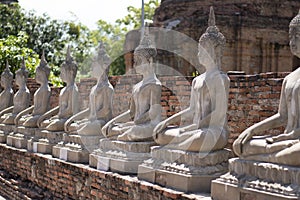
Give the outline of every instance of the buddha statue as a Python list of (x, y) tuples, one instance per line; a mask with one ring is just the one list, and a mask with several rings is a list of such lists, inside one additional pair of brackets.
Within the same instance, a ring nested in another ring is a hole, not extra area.
[(66, 85), (61, 91), (59, 97), (59, 105), (44, 114), (39, 118), (37, 123), (39, 128), (42, 128), (49, 131), (64, 131), (64, 124), (67, 120), (70, 117), (77, 113), (79, 109), (78, 100), (78, 95), (79, 95), (77, 86), (75, 82), (75, 78), (77, 73), (77, 64), (73, 59), (70, 52), (70, 47), (68, 47), (66, 58), (65, 62), (62, 64), (60, 76), (62, 80)]
[[(227, 126), (227, 119), (226, 115), (228, 104), (227, 100), (228, 98), (230, 81), (227, 75), (220, 70), (222, 54), (225, 43), (225, 38), (215, 24), (215, 16), (212, 8), (211, 8), (209, 20), (209, 26), (204, 34), (199, 38), (198, 57), (200, 64), (205, 67), (206, 72), (194, 78), (191, 88), (190, 106), (186, 109), (164, 120), (157, 125), (154, 130), (154, 139), (156, 143), (162, 146), (167, 145), (168, 148), (194, 152), (208, 152), (222, 149), (226, 146), (229, 132)], [(191, 124), (178, 126), (174, 125), (180, 123), (182, 120), (187, 121), (191, 121)], [(198, 71), (202, 70), (198, 67)]]
[(36, 74), (35, 79), (38, 84), (40, 84), (40, 86), (34, 95), (34, 105), (24, 110), (17, 115), (15, 119), (15, 125), (23, 125), (24, 127), (37, 128), (37, 122), (40, 116), (48, 111), (50, 107), (49, 108), (50, 102), (51, 90), (48, 84), (48, 78), (50, 74), (50, 66), (49, 68), (47, 61), (46, 63), (44, 52), (43, 52), (39, 66), (36, 69)]
[(8, 61), (6, 61), (6, 67), (2, 74), (1, 75), (1, 85), (3, 88), (3, 90), (0, 94), (0, 103), (1, 101), (0, 107), (0, 111), (1, 111), (9, 107), (13, 106), (13, 98), (14, 92), (12, 88), (13, 75), (9, 68), (10, 68)]
[(114, 90), (108, 79), (108, 75), (109, 69), (110, 59), (106, 53), (103, 43), (100, 43), (97, 57), (96, 58), (92, 65), (92, 76), (97, 79), (97, 83), (91, 90), (89, 97), (89, 107), (82, 111), (69, 118), (64, 125), (64, 128), (67, 133), (78, 132), (79, 135), (102, 135), (101, 129), (112, 117), (112, 101)]
[[(300, 68), (299, 68), (285, 77), (282, 86), (278, 113), (248, 128), (240, 134), (233, 144), (233, 150), (238, 156), (246, 160), (265, 161), (265, 162), (295, 166), (300, 166), (300, 162), (298, 158), (300, 154), (300, 144), (299, 140), (300, 136), (300, 107), (299, 103), (300, 77)], [(290, 22), (289, 29), (290, 47), (292, 54), (300, 58), (300, 10), (299, 14)], [(285, 131), (277, 136), (255, 136), (255, 135), (280, 126), (285, 126)]]
[(26, 70), (24, 57), (22, 63), (22, 64), (20, 69), (16, 71), (16, 77), (15, 81), (19, 89), (15, 95), (14, 94), (13, 102), (13, 106), (7, 108), (1, 111), (0, 114), (1, 117), (0, 120), (3, 124), (12, 125), (14, 124), (14, 120), (17, 115), (18, 114), (25, 109), (29, 107), (30, 99), (30, 93), (26, 85), (27, 80), (28, 76), (28, 71)]
[[(151, 157), (138, 166), (138, 178), (144, 180), (166, 187), (189, 193), (205, 193), (210, 192), (211, 181), (228, 171), (228, 159), (230, 151), (224, 148), (226, 146), (229, 133), (227, 126), (227, 119), (226, 115), (228, 104), (229, 85), (230, 81), (227, 75), (220, 70), (222, 54), (225, 43), (225, 38), (216, 26), (214, 11), (211, 6), (208, 24), (209, 26), (204, 34), (200, 37), (198, 45), (198, 59), (200, 63), (205, 69), (204, 73), (194, 78), (192, 82), (190, 101), (189, 107), (175, 114), (159, 123), (153, 131), (154, 141), (159, 145), (151, 147)], [(202, 71), (201, 67), (197, 66), (197, 71)]]
[(154, 141), (152, 136), (154, 127), (161, 121), (161, 108), (160, 104), (161, 94), (161, 82), (157, 78), (154, 72), (153, 59), (157, 53), (156, 49), (149, 36), (148, 29), (146, 29), (145, 34), (142, 38), (139, 45), (134, 52), (134, 67), (137, 73), (142, 74), (143, 79), (133, 87), (132, 96), (129, 110), (119, 115), (108, 122), (102, 129), (103, 135), (109, 138), (115, 138), (120, 141), (129, 141), (133, 142), (148, 141)]

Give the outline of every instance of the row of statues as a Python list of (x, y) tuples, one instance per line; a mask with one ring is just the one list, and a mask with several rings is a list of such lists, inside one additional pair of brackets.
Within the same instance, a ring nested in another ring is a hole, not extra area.
[[(200, 191), (209, 191), (212, 180), (227, 172), (230, 151), (225, 149), (229, 135), (226, 115), (227, 111), (230, 80), (228, 76), (220, 70), (223, 51), (225, 44), (225, 37), (216, 26), (213, 8), (211, 8), (206, 32), (199, 38), (198, 58), (201, 65), (205, 67), (205, 73), (195, 77), (192, 83), (190, 103), (189, 107), (166, 119), (161, 121), (161, 83), (154, 73), (153, 60), (158, 52), (147, 30), (134, 52), (135, 71), (143, 76), (142, 80), (133, 87), (129, 110), (115, 117), (112, 115), (114, 90), (108, 79), (108, 73), (110, 60), (105, 51), (103, 44), (100, 44), (98, 53), (92, 66), (92, 74), (97, 80), (96, 85), (91, 89), (88, 108), (79, 113), (79, 93), (75, 81), (77, 66), (68, 48), (66, 59), (62, 66), (60, 78), (67, 84), (60, 92), (58, 108), (49, 109), (51, 92), (48, 82), (50, 70), (43, 53), (40, 64), (36, 70), (36, 81), (41, 85), (34, 95), (34, 105), (29, 108), (29, 100), (30, 94), (26, 84), (28, 74), (23, 60), (22, 66), (16, 73), (16, 83), (19, 88), (18, 92), (14, 95), (11, 85), (13, 75), (9, 70), (8, 63), (1, 77), (1, 85), (4, 89), (1, 94), (0, 121), (3, 125), (31, 128), (35, 130), (35, 136), (40, 135), (32, 142), (35, 144), (49, 142), (51, 133), (60, 133), (61, 144), (47, 144), (55, 149), (55, 156), (69, 161), (68, 156), (73, 157), (70, 161), (79, 161), (81, 156), (89, 161), (90, 166), (100, 169), (135, 174), (141, 179), (189, 192), (199, 192), (199, 187), (206, 188)], [(277, 114), (245, 130), (233, 144), (234, 153), (244, 160), (272, 163), (300, 167), (297, 157), (299, 152), (299, 111), (298, 90), (299, 68), (284, 79), (280, 100), (279, 110)], [(300, 12), (290, 23), (290, 40), (291, 52), (300, 59), (300, 42), (298, 38), (300, 31)], [(287, 125), (284, 133), (277, 136), (258, 137), (254, 135), (283, 125)], [(97, 145), (87, 149), (88, 153), (78, 155), (80, 150), (91, 144)], [(191, 123), (180, 126), (176, 125), (183, 119)]]

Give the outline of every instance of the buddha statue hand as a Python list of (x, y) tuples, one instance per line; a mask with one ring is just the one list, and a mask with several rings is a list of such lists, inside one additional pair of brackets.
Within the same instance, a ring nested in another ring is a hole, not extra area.
[(114, 123), (114, 121), (109, 121), (109, 122), (104, 125), (106, 126), (103, 126), (101, 130), (104, 137), (109, 137), (109, 132), (112, 127)]
[(153, 131), (153, 135), (154, 139), (157, 139), (159, 134), (163, 132), (163, 129), (164, 131), (167, 127), (167, 122), (165, 121), (160, 122), (156, 127), (155, 127)]
[(234, 142), (232, 147), (236, 155), (241, 156), (243, 153), (243, 148), (244, 144), (250, 140), (252, 138), (253, 134), (254, 134), (252, 129), (250, 128), (247, 129), (241, 133), (238, 137)]
[(294, 139), (298, 139), (296, 135), (295, 136), (295, 131), (292, 131), (288, 133), (284, 133), (276, 136), (266, 138), (266, 140), (268, 144), (272, 144), (272, 143), (281, 141)]
[(73, 118), (72, 117), (68, 119), (64, 124), (64, 130), (67, 132), (69, 132), (69, 128), (72, 122), (73, 122)]

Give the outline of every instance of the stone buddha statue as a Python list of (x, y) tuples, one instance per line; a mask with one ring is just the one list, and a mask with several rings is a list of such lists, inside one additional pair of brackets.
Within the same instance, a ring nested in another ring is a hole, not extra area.
[(29, 107), (30, 99), (30, 93), (26, 85), (27, 80), (28, 76), (28, 71), (26, 70), (24, 57), (22, 63), (22, 64), (20, 69), (16, 71), (16, 77), (15, 81), (17, 85), (19, 88), (18, 92), (14, 95), (13, 102), (13, 106), (7, 108), (1, 111), (0, 114), (1, 117), (0, 120), (3, 124), (10, 124), (10, 125), (14, 124), (14, 120), (17, 115), (18, 114), (25, 109)]
[[(233, 144), (233, 149), (236, 154), (244, 159), (269, 162), (274, 163), (295, 166), (300, 166), (300, 161), (298, 158), (300, 154), (300, 144), (299, 140), (300, 136), (300, 103), (299, 99), (300, 97), (299, 93), (300, 87), (300, 67), (284, 78), (281, 93), (278, 113), (250, 127), (240, 134)], [(290, 47), (292, 54), (300, 58), (300, 12), (290, 23), (289, 27)], [(286, 127), (283, 133), (277, 136), (268, 136), (260, 137), (254, 135), (284, 125)]]
[(1, 86), (3, 87), (3, 91), (0, 94), (0, 103), (1, 101), (0, 107), (0, 111), (1, 111), (11, 106), (13, 106), (13, 98), (14, 92), (12, 88), (13, 75), (9, 68), (10, 68), (8, 61), (6, 61), (6, 68), (1, 75)]
[[(225, 38), (216, 26), (215, 23), (215, 16), (212, 8), (211, 8), (209, 20), (209, 26), (204, 34), (199, 38), (198, 54), (198, 58), (201, 65), (205, 67), (206, 72), (193, 79), (191, 90), (190, 105), (187, 109), (183, 110), (161, 122), (154, 128), (154, 138), (157, 144), (162, 146), (166, 144), (168, 148), (196, 152), (206, 152), (223, 149), (226, 146), (229, 132), (227, 126), (227, 119), (226, 115), (228, 104), (229, 85), (230, 81), (227, 75), (220, 70), (222, 54), (225, 43)], [(191, 124), (180, 126), (174, 126), (174, 124), (178, 124), (182, 120), (191, 121)], [(201, 71), (199, 67), (197, 71)]]
[(49, 131), (64, 131), (64, 124), (67, 120), (70, 117), (77, 113), (79, 109), (78, 100), (78, 95), (79, 95), (77, 86), (75, 82), (75, 78), (77, 73), (77, 65), (71, 55), (70, 51), (70, 47), (68, 47), (66, 59), (64, 63), (62, 64), (60, 76), (62, 80), (66, 85), (61, 91), (59, 97), (59, 105), (44, 114), (39, 118), (38, 123), (38, 127), (45, 129)]
[[(209, 26), (204, 34), (200, 37), (198, 47), (198, 59), (200, 63), (205, 69), (204, 73), (194, 78), (191, 87), (191, 94), (189, 107), (160, 122), (155, 128), (153, 132), (154, 141), (160, 146), (151, 146), (151, 157), (138, 166), (138, 178), (170, 188), (189, 193), (193, 193), (210, 192), (211, 181), (222, 174), (228, 172), (228, 159), (230, 151), (223, 148), (226, 146), (229, 132), (227, 126), (227, 119), (226, 115), (228, 104), (229, 83), (230, 81), (227, 75), (220, 71), (222, 54), (223, 48), (225, 44), (225, 38), (215, 24), (215, 17), (213, 8), (211, 6), (208, 24)], [(197, 71), (202, 71), (201, 67), (197, 66)], [(181, 120), (185, 122), (180, 125)]]
[(161, 108), (160, 104), (161, 94), (161, 82), (157, 78), (154, 72), (153, 59), (157, 53), (156, 49), (149, 36), (148, 29), (140, 42), (139, 46), (134, 50), (134, 66), (137, 73), (142, 74), (143, 79), (133, 87), (132, 96), (130, 104), (130, 109), (109, 121), (102, 129), (103, 135), (109, 138), (115, 137), (121, 141), (132, 141), (136, 142), (143, 141), (153, 141), (152, 135), (154, 127), (161, 121)]
[(46, 63), (44, 52), (43, 52), (39, 66), (36, 69), (36, 74), (35, 79), (38, 84), (40, 84), (40, 86), (34, 95), (34, 105), (24, 110), (17, 115), (15, 119), (15, 125), (23, 125), (24, 127), (37, 128), (37, 122), (40, 116), (48, 111), (50, 107), (49, 103), (50, 103), (51, 90), (48, 84), (48, 78), (50, 74), (50, 66), (49, 68), (47, 61)]
[(110, 60), (109, 56), (106, 53), (103, 43), (100, 43), (99, 48), (98, 54), (95, 60), (92, 65), (92, 76), (97, 79), (97, 83), (91, 90), (89, 97), (89, 108), (82, 111), (69, 118), (64, 125), (64, 128), (67, 133), (75, 132), (77, 131), (79, 135), (102, 135), (101, 129), (112, 117), (112, 99), (114, 90), (108, 79), (108, 76)]

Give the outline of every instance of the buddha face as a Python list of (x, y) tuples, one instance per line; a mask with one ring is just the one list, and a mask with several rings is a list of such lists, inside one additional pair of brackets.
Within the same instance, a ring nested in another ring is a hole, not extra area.
[(37, 83), (41, 84), (45, 82), (46, 76), (44, 71), (38, 68), (36, 68), (36, 74), (35, 79)]
[(149, 63), (145, 57), (138, 54), (134, 54), (134, 67), (137, 73), (142, 74), (146, 73), (144, 72), (147, 71), (150, 66), (149, 67)]
[(216, 63), (214, 63), (215, 57), (215, 50), (214, 46), (210, 40), (206, 40), (204, 41), (199, 43), (198, 50), (198, 55), (199, 63), (205, 67), (207, 69), (213, 68), (216, 67)]
[(98, 64), (100, 63), (96, 62), (92, 64), (92, 77), (97, 78), (97, 79), (103, 75), (105, 72), (106, 74), (106, 67), (108, 64), (106, 63), (102, 64), (104, 63)]
[(68, 82), (68, 74), (66, 70), (66, 67), (63, 66), (61, 69), (60, 78), (61, 78), (63, 82)]
[(16, 73), (16, 78), (15, 79), (16, 83), (18, 86), (22, 86), (24, 84), (24, 80), (25, 78), (22, 74), (18, 73)]
[(290, 47), (292, 54), (293, 54), (298, 57), (300, 58), (300, 26), (293, 26), (295, 27), (290, 27), (289, 33), (290, 41)]
[(7, 88), (9, 86), (10, 82), (11, 81), (7, 78), (3, 76), (1, 78), (1, 85), (3, 88)]

